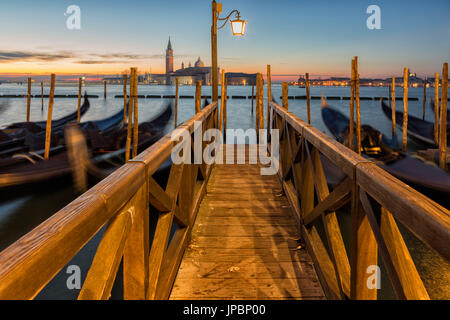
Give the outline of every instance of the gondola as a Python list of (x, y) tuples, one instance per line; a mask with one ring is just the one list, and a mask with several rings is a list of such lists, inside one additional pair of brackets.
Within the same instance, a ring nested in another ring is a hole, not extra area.
[[(112, 146), (112, 141), (118, 141), (118, 145), (109, 148), (107, 147), (108, 143), (107, 141), (100, 149), (99, 146), (95, 146), (91, 155), (91, 159), (88, 161), (87, 172), (92, 180), (101, 180), (105, 178), (121, 166), (122, 166), (125, 160), (125, 145), (126, 131), (122, 131), (115, 136), (107, 139)], [(163, 132), (164, 128), (172, 116), (172, 104), (168, 103), (163, 111), (153, 119), (139, 125), (138, 148), (138, 153), (141, 152), (163, 137)], [(159, 171), (160, 175), (171, 166), (171, 161), (166, 161)]]
[[(45, 138), (46, 121), (40, 121), (36, 122), (23, 122), (11, 124), (4, 129), (0, 131), (0, 151), (4, 151), (11, 148), (16, 148), (26, 143), (26, 136), (29, 136), (33, 135), (41, 139)], [(52, 120), (52, 131), (54, 132), (61, 129), (68, 123), (77, 119), (78, 115), (78, 111), (77, 111), (57, 120)], [(80, 116), (84, 115), (90, 108), (90, 103), (85, 92), (84, 101), (80, 109)]]
[[(33, 152), (23, 152), (17, 153), (10, 157), (4, 159), (0, 159), (0, 189), (9, 188), (26, 185), (38, 182), (47, 181), (51, 179), (63, 177), (71, 173), (71, 166), (68, 157), (65, 143), (60, 143), (50, 149), (50, 155), (49, 160), (44, 160), (44, 150), (40, 150)], [(81, 124), (80, 126), (87, 137), (89, 132), (110, 133), (122, 129), (123, 123), (123, 116), (124, 112), (123, 109), (107, 119), (92, 121)]]
[[(434, 124), (411, 115), (408, 115), (408, 121), (407, 132), (410, 137), (416, 142), (420, 144), (424, 144), (428, 146), (435, 146), (434, 137)], [(385, 104), (381, 98), (381, 104), (383, 112), (388, 119), (392, 119), (392, 110), (389, 106)], [(403, 127), (403, 113), (396, 110), (396, 124)], [(447, 123), (447, 143), (450, 143), (449, 138), (449, 131), (450, 125)]]
[[(446, 199), (450, 193), (450, 174), (432, 165), (424, 163), (424, 162), (403, 152), (396, 151), (388, 147), (383, 141), (381, 133), (375, 129), (367, 125), (361, 126), (361, 136), (362, 154), (366, 157), (373, 161), (379, 166), (402, 181), (415, 187), (429, 196), (438, 199)], [(345, 115), (334, 109), (325, 102), (322, 105), (322, 118), (328, 129), (335, 138), (342, 143), (348, 146), (349, 119)]]
[[(58, 179), (66, 179), (77, 167), (80, 161), (84, 161), (83, 156), (88, 157), (88, 153), (91, 153), (92, 159), (87, 167), (92, 169), (92, 166), (96, 166), (105, 177), (124, 163), (114, 162), (115, 166), (106, 169), (101, 167), (102, 164), (116, 161), (117, 157), (124, 154), (124, 148), (120, 146), (117, 150), (117, 144), (121, 144), (125, 142), (127, 129), (122, 127), (123, 119), (123, 110), (107, 119), (96, 121), (85, 125), (84, 129), (78, 130), (83, 133), (84, 141), (76, 145), (60, 145), (51, 149), (50, 160), (42, 160), (43, 150), (33, 153), (23, 154), (16, 157), (12, 163), (1, 163), (8, 160), (0, 161), (0, 189), (11, 189), (37, 183)], [(170, 104), (159, 116), (152, 120), (139, 125), (139, 142), (138, 151), (141, 151), (158, 140), (162, 135), (162, 130), (171, 117), (172, 112)], [(73, 138), (65, 136), (66, 140), (73, 141)], [(112, 126), (119, 126), (119, 129), (112, 130)], [(85, 152), (81, 146), (84, 144), (86, 148)], [(75, 152), (68, 152), (68, 149), (75, 150)], [(98, 128), (104, 129), (102, 132)]]

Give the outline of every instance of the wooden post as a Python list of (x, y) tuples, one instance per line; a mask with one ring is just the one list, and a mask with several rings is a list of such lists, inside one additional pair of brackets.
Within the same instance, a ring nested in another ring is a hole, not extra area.
[(436, 146), (440, 145), (439, 144), (439, 103), (440, 105), (439, 98), (439, 75), (437, 72), (435, 75), (435, 89), (434, 87), (435, 92), (434, 107), (435, 112), (434, 133), (434, 138)]
[(311, 119), (310, 102), (310, 88), (309, 77), (309, 73), (306, 73), (305, 77), (306, 79), (306, 85), (307, 103), (307, 110), (308, 124), (311, 124)]
[(259, 96), (260, 90), (259, 91), (260, 84), (259, 73), (257, 73), (256, 86), (256, 115), (255, 119), (256, 131), (256, 135), (259, 142), (259, 138), (260, 120), (260, 115), (261, 109)]
[(225, 78), (225, 89), (224, 93), (225, 101), (224, 99), (223, 117), (223, 131), (224, 143), (226, 143), (226, 138), (227, 120), (227, 102), (228, 98), (227, 93), (227, 78)]
[(124, 74), (123, 77), (123, 87), (124, 105), (124, 117), (123, 121), (124, 125), (126, 125), (128, 120), (127, 119), (128, 108), (127, 103), (127, 74)]
[(43, 95), (44, 97), (43, 90), (44, 92), (43, 85), (43, 81), (41, 81), (41, 109), (43, 112), (44, 104), (44, 99)]
[(444, 63), (443, 67), (442, 78), (441, 100), (440, 115), (440, 142), (439, 146), (440, 152), (440, 167), (444, 170), (446, 170), (446, 162), (447, 140), (447, 110), (448, 88), (448, 63)]
[(391, 108), (392, 96), (392, 85), (390, 85), (392, 84), (388, 85), (389, 91), (389, 105)]
[(106, 80), (104, 80), (104, 99), (108, 98), (107, 97), (106, 82)]
[(220, 114), (220, 118), (219, 129), (222, 133), (222, 129), (224, 117), (223, 118), (224, 110), (224, 106), (226, 97), (225, 88), (225, 71), (223, 68), (222, 73), (222, 80), (221, 93), (221, 97)]
[(393, 140), (396, 134), (396, 102), (395, 98), (396, 82), (394, 75), (392, 78), (392, 118), (392, 136)]
[(196, 87), (195, 104), (195, 114), (201, 112), (201, 93), (202, 83), (201, 81), (197, 81), (196, 83)]
[(288, 109), (288, 84), (287, 82), (283, 82), (282, 85), (282, 105), (287, 111)]
[(175, 109), (174, 124), (174, 128), (178, 127), (177, 126), (178, 107), (178, 103), (179, 85), (179, 80), (177, 76), (176, 79), (176, 85), (175, 102)]
[(423, 86), (424, 89), (423, 94), (423, 113), (422, 117), (424, 121), (425, 119), (425, 114), (426, 110), (425, 112), (426, 106), (426, 86), (427, 78), (425, 78)]
[(270, 102), (272, 101), (271, 86), (271, 66), (269, 65), (267, 65), (267, 123), (266, 127), (267, 131), (267, 142), (269, 142), (270, 128)]
[(355, 69), (355, 60), (353, 57), (351, 64), (351, 88), (350, 109), (349, 130), (349, 148), (354, 151), (355, 151), (354, 144), (354, 113), (355, 91), (356, 82)]
[(360, 107), (359, 86), (359, 79), (358, 62), (358, 58), (356, 55), (354, 59), (355, 71), (355, 75), (356, 79), (355, 86), (356, 109), (356, 126), (357, 146), (358, 154), (361, 154), (361, 130), (360, 111)]
[(133, 103), (134, 101), (132, 97), (133, 95), (133, 91), (134, 73), (135, 69), (131, 67), (130, 72), (130, 80), (129, 93), (128, 114), (128, 118), (127, 135), (126, 146), (125, 161), (128, 162), (130, 157), (131, 138), (132, 132), (132, 123)]
[(81, 102), (82, 86), (82, 78), (79, 78), (78, 95), (77, 113), (77, 122), (80, 123), (81, 113), (81, 109), (80, 111), (81, 106)]
[(29, 76), (28, 81), (27, 98), (27, 110), (26, 121), (29, 122), (30, 120), (30, 116), (31, 98), (31, 79)]
[(254, 109), (254, 95), (255, 83), (253, 79), (252, 86), (252, 96), (251, 100), (252, 98), (251, 103), (251, 112), (253, 115)]
[(260, 129), (264, 129), (264, 91), (264, 83), (263, 76), (260, 72), (258, 75), (260, 83), (258, 95), (260, 108), (259, 121), (260, 121), (259, 126)]
[(134, 85), (133, 96), (134, 102), (133, 100), (134, 112), (134, 121), (133, 144), (133, 151), (132, 156), (133, 158), (137, 156), (138, 148), (138, 133), (139, 129), (138, 108), (138, 77), (137, 68), (135, 68), (134, 75), (135, 78), (133, 84)]
[(403, 140), (403, 145), (402, 149), (405, 153), (407, 149), (407, 135), (408, 115), (408, 80), (409, 72), (408, 68), (404, 68), (403, 83), (403, 103), (404, 107), (403, 114), (403, 137), (402, 142)]
[(55, 74), (51, 74), (51, 86), (49, 98), (48, 114), (46, 126), (46, 132), (45, 149), (45, 153), (44, 157), (46, 161), (47, 159), (48, 161), (51, 142), (51, 126), (52, 120), (53, 102), (55, 87)]

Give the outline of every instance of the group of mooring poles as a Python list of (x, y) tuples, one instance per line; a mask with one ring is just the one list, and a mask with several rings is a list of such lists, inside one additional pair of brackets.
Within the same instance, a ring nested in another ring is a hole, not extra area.
[[(447, 112), (448, 90), (448, 63), (444, 63), (442, 73), (441, 98), (439, 97), (440, 77), (439, 73), (435, 73), (434, 94), (434, 111), (435, 115), (434, 120), (434, 140), (435, 144), (439, 149), (439, 165), (442, 169), (446, 169), (447, 137)], [(409, 69), (404, 67), (403, 74), (403, 110), (402, 143), (402, 151), (406, 153), (407, 147), (408, 108), (408, 91)], [(395, 137), (396, 133), (396, 80), (393, 75), (389, 91), (389, 101), (392, 111), (392, 136)], [(425, 78), (423, 86), (423, 102), (422, 119), (425, 120), (426, 101), (427, 97), (426, 88), (428, 80)]]

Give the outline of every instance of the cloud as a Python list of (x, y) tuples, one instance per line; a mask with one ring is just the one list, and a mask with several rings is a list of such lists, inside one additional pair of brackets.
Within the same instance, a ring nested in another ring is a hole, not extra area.
[(92, 65), (97, 64), (112, 64), (123, 63), (127, 61), (121, 60), (77, 60), (79, 61), (75, 61), (75, 63), (80, 64)]
[(0, 51), (0, 62), (6, 62), (29, 61), (57, 61), (59, 60), (73, 58), (73, 53), (63, 51), (55, 53), (36, 52), (18, 51)]
[[(165, 58), (165, 54), (136, 54), (127, 52), (123, 53), (118, 52), (112, 53), (81, 53), (65, 51), (50, 52), (40, 51), (0, 51), (0, 63), (31, 62), (52, 62), (64, 60), (72, 60), (71, 63), (90, 65), (129, 63), (141, 60), (160, 60)], [(175, 58), (179, 59), (183, 58), (187, 59), (196, 58), (194, 55), (175, 55)]]

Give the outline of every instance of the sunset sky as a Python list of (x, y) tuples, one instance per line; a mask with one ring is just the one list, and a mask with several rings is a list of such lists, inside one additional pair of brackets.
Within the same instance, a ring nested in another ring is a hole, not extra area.
[[(266, 64), (271, 64), (274, 74), (298, 75), (308, 72), (316, 76), (348, 76), (350, 72), (350, 61), (353, 56), (359, 56), (361, 77), (384, 77), (401, 74), (403, 67), (408, 67), (420, 76), (441, 72), (442, 63), (449, 60), (450, 50), (450, 0), (417, 1), (384, 1), (344, 0), (340, 1), (234, 0), (223, 0), (223, 15), (234, 9), (240, 10), (242, 18), (248, 22), (246, 35), (242, 37), (233, 37), (229, 26), (219, 31), (219, 65), (227, 71), (252, 72), (264, 72)], [(142, 72), (163, 73), (165, 48), (170, 35), (175, 55), (175, 69), (180, 68), (181, 62), (192, 63), (200, 56), (206, 65), (210, 65), (211, 0), (164, 0), (128, 1), (46, 0), (34, 1), (0, 1), (0, 77), (22, 74), (48, 74), (52, 72), (59, 74), (117, 74), (135, 65)], [(69, 30), (66, 26), (65, 8), (74, 4), (81, 8), (81, 30)], [(366, 26), (367, 15), (366, 10), (371, 3), (381, 7), (381, 30), (369, 30)]]

